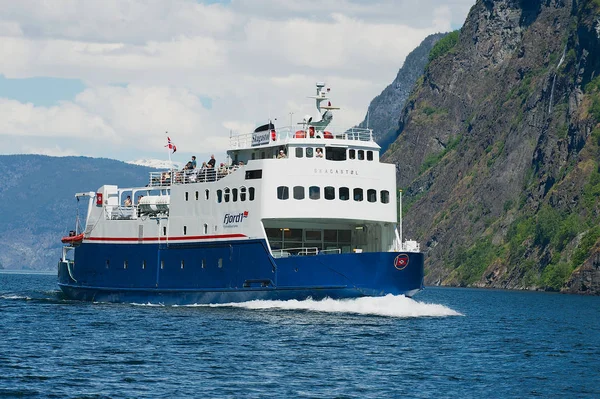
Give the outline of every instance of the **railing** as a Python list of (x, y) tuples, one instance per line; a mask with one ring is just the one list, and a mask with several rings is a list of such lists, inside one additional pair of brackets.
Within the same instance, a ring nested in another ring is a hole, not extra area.
[(276, 250), (271, 251), (274, 258), (284, 258), (292, 256), (312, 256), (316, 255), (337, 254), (341, 253), (341, 249), (334, 249), (320, 250), (316, 247), (300, 247), (296, 248), (288, 248)]
[(373, 141), (372, 130), (364, 128), (352, 128), (345, 130), (341, 133), (336, 133), (334, 128), (327, 128), (323, 131), (318, 130), (312, 135), (307, 129), (300, 127), (294, 127), (286, 126), (275, 129), (275, 134), (269, 132), (269, 142), (253, 143), (253, 138), (257, 133), (248, 133), (230, 137), (230, 145), (232, 149), (243, 148), (249, 148), (257, 146), (276, 143), (283, 144), (296, 139), (312, 139), (316, 140), (338, 139), (345, 140), (364, 141), (368, 142)]
[(104, 209), (105, 218), (109, 220), (128, 220), (137, 218), (137, 206), (128, 206), (110, 205), (106, 205)]
[(240, 166), (237, 165), (233, 166), (223, 167), (216, 169), (209, 168), (207, 169), (198, 169), (178, 171), (176, 170), (172, 170), (160, 172), (150, 172), (150, 178), (148, 186), (154, 187), (167, 186), (178, 184), (185, 184), (201, 182), (213, 182), (221, 179), (238, 170)]

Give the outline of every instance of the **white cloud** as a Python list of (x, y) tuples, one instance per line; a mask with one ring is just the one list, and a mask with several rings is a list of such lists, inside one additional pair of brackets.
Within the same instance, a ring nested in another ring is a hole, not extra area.
[[(272, 0), (238, 0), (224, 4), (200, 4), (193, 0), (161, 1), (122, 0), (41, 2), (34, 0), (0, 0), (0, 73), (11, 79), (40, 76), (82, 79), (88, 87), (73, 100), (50, 107), (41, 107), (0, 98), (0, 137), (31, 137), (86, 140), (96, 143), (84, 149), (91, 155), (110, 145), (133, 149), (139, 158), (154, 148), (162, 148), (165, 130), (172, 132), (180, 149), (211, 148), (223, 152), (229, 143), (229, 130), (246, 133), (258, 124), (277, 117), (279, 124), (289, 124), (290, 112), (296, 120), (314, 111), (314, 101), (307, 99), (314, 91), (314, 81), (326, 81), (332, 88), (332, 101), (343, 108), (335, 117), (335, 123), (347, 127), (362, 121), (370, 100), (392, 81), (407, 54), (427, 35), (461, 24), (473, 0), (422, 0), (417, 8), (413, 1), (308, 0), (303, 2)], [(204, 108), (199, 97), (211, 98), (212, 108)], [(77, 150), (84, 154), (82, 143)], [(56, 148), (47, 142), (45, 148)]]

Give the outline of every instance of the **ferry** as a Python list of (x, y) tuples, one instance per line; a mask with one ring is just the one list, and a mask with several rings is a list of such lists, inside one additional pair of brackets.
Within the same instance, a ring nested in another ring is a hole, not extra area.
[(330, 91), (324, 83), (316, 83), (316, 117), (306, 116), (295, 126), (279, 127), (270, 122), (246, 134), (231, 135), (226, 164), (220, 167), (150, 172), (148, 180), (135, 187), (103, 186), (94, 191), (76, 193), (77, 202), (88, 205), (84, 228), (77, 227), (61, 240), (64, 245), (58, 267), (58, 284), (68, 299), (100, 302), (152, 303), (170, 305), (228, 303), (262, 300), (342, 299), (368, 296), (401, 295), (411, 297), (423, 288), (424, 258), (416, 241), (402, 240), (401, 219), (401, 193), (396, 188), (396, 165), (379, 162), (379, 147), (369, 129), (357, 128), (338, 130), (330, 127), (336, 107), (331, 106)]

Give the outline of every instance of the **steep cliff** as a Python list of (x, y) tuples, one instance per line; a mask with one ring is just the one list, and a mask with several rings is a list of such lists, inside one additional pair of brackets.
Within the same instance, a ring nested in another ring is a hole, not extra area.
[(462, 29), (439, 41), (432, 51), (433, 56), (422, 78), (417, 82), (402, 112), (398, 138), (384, 155), (384, 160), (398, 164), (398, 185), (404, 188), (405, 231), (421, 241), (428, 255), (426, 280), (429, 284), (558, 290), (583, 293), (600, 293), (600, 168), (600, 1), (534, 0), (479, 0), (472, 8)]
[(439, 33), (426, 37), (412, 52), (408, 54), (394, 81), (382, 91), (382, 93), (373, 99), (369, 105), (367, 114), (362, 122), (357, 126), (362, 127), (368, 127), (372, 129), (375, 141), (381, 146), (383, 152), (397, 138), (398, 130), (398, 125), (401, 111), (409, 95), (412, 88), (419, 77), (423, 75), (424, 69), (428, 61), (428, 57), (430, 52), (433, 47), (445, 34)]

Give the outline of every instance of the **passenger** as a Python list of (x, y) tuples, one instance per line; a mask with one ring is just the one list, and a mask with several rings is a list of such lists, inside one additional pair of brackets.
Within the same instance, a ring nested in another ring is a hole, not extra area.
[(163, 172), (161, 175), (161, 185), (166, 185), (170, 184), (171, 180), (171, 173), (169, 172)]
[(197, 165), (196, 158), (196, 156), (192, 156), (191, 161), (192, 165), (192, 169), (196, 169)]
[(227, 175), (227, 168), (224, 163), (221, 163), (219, 168), (218, 173), (220, 178), (225, 177), (223, 176)]
[(315, 136), (315, 128), (312, 126), (310, 126), (309, 129), (309, 136), (310, 138), (314, 138)]
[(124, 202), (124, 206), (129, 207), (133, 206), (132, 205), (132, 201), (130, 196), (127, 196)]
[(140, 217), (141, 213), (139, 205), (140, 205), (140, 202), (143, 197), (143, 195), (139, 195), (137, 201), (137, 216)]
[(316, 151), (316, 156), (317, 158), (321, 158), (323, 157), (323, 153), (321, 148), (317, 148)]
[(280, 150), (278, 155), (277, 158), (278, 159), (282, 159), (286, 158), (286, 154), (285, 156), (284, 150)]
[(215, 168), (216, 162), (214, 155), (215, 154), (212, 154), (209, 161), (208, 160), (208, 164), (211, 168)]

